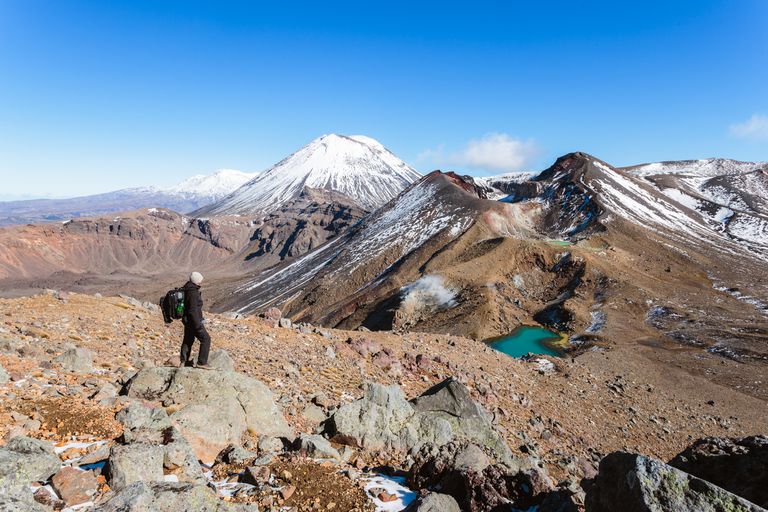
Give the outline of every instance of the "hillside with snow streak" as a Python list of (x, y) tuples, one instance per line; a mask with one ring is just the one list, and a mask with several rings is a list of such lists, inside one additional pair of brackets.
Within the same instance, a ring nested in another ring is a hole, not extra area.
[(386, 205), (364, 219), (346, 234), (329, 242), (323, 247), (300, 258), (289, 265), (270, 269), (256, 275), (236, 289), (227, 307), (247, 313), (273, 305), (285, 306), (288, 301), (299, 304), (311, 294), (310, 300), (317, 306), (322, 305), (326, 314), (336, 301), (345, 301), (350, 296), (377, 289), (387, 275), (409, 257), (429, 246), (434, 246), (429, 254), (460, 236), (486, 208), (494, 208), (494, 203), (478, 198), (479, 191), (453, 173), (444, 174), (436, 171), (424, 177)]
[(331, 134), (317, 138), (220, 201), (195, 213), (199, 215), (240, 214), (263, 214), (276, 210), (282, 205), (299, 197), (305, 187), (335, 191), (351, 197), (364, 209), (371, 211), (384, 204), (421, 177), (417, 172), (375, 140), (364, 136), (347, 136)]
[(696, 160), (645, 164), (624, 169), (629, 175), (639, 177), (654, 187), (666, 197), (672, 200), (696, 220), (705, 224), (709, 229), (758, 253), (764, 254), (768, 248), (768, 162), (742, 162), (726, 159), (704, 159)]

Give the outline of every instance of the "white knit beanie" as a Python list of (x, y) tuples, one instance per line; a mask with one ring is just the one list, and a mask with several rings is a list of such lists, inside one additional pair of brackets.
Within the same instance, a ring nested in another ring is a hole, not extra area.
[(199, 285), (202, 283), (203, 279), (203, 275), (201, 273), (194, 271), (196, 272), (192, 272), (189, 279), (194, 284)]

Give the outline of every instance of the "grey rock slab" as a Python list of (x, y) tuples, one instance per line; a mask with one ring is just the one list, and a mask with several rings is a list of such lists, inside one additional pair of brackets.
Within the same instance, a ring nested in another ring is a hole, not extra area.
[(464, 439), (490, 448), (496, 458), (500, 461), (510, 465), (515, 465), (511, 451), (504, 440), (493, 427), (488, 414), (479, 404), (472, 399), (467, 388), (456, 380), (451, 378), (427, 390), (420, 396), (411, 401), (417, 413), (428, 416), (442, 419), (450, 424), (455, 439)]
[(454, 498), (450, 495), (431, 492), (424, 496), (419, 498), (411, 503), (403, 512), (461, 512), (458, 504)]
[(225, 349), (216, 349), (210, 353), (208, 362), (210, 366), (218, 370), (227, 371), (231, 372), (235, 370), (235, 362)]
[(765, 512), (762, 508), (711, 483), (693, 476), (654, 459), (640, 455), (623, 452), (613, 452), (605, 457), (600, 463), (598, 475), (586, 495), (586, 509), (592, 512), (605, 512), (619, 510), (627, 512), (653, 512), (666, 511), (689, 512)]
[(176, 427), (172, 423), (165, 410), (157, 408), (151, 408), (139, 403), (132, 403), (116, 415), (116, 419), (124, 425), (123, 440), (127, 443), (145, 444), (159, 447), (163, 453), (162, 464), (165, 469), (174, 471), (182, 482), (192, 482), (203, 483), (205, 479), (192, 446)]
[(191, 444), (198, 458), (206, 462), (212, 462), (218, 453), (230, 444), (240, 444), (242, 436), (246, 430), (258, 435), (293, 437), (293, 432), (276, 403), (270, 389), (260, 381), (236, 372), (182, 368), (155, 367), (143, 369), (126, 385), (128, 396), (148, 400), (158, 400), (175, 411), (169, 416), (173, 424), (178, 427)]
[(341, 455), (330, 443), (327, 439), (319, 435), (305, 434), (300, 434), (296, 440), (294, 445), (297, 450), (311, 457), (328, 459), (341, 460)]
[(326, 415), (322, 408), (314, 404), (310, 403), (302, 410), (301, 414), (303, 418), (312, 423), (316, 424), (321, 423), (327, 419)]
[(265, 454), (282, 452), (284, 448), (284, 442), (279, 438), (271, 436), (261, 436), (258, 441), (257, 446), (260, 453), (265, 453)]
[(340, 407), (332, 417), (330, 428), (335, 438), (339, 442), (371, 450), (391, 449), (397, 451), (409, 450), (408, 442), (401, 434), (408, 426), (411, 419), (415, 413), (412, 406), (406, 399), (401, 389), (395, 385), (367, 384), (364, 396), (360, 399)]
[(115, 490), (120, 490), (136, 482), (163, 482), (164, 475), (163, 471), (164, 451), (162, 447), (147, 444), (135, 443), (128, 445), (119, 445), (112, 447), (107, 466), (108, 470), (110, 487)]
[(0, 487), (14, 483), (27, 484), (38, 481), (42, 482), (47, 480), (61, 468), (61, 461), (55, 453), (53, 445), (48, 442), (22, 436), (18, 436), (11, 439), (4, 447), (0, 448)]
[(157, 443), (161, 442), (162, 434), (163, 431), (172, 427), (172, 423), (165, 410), (160, 408), (151, 408), (135, 401), (117, 413), (115, 417), (124, 427), (123, 436), (125, 442), (130, 443), (134, 442)]
[(68, 350), (54, 359), (53, 362), (60, 365), (63, 369), (74, 372), (85, 373), (93, 371), (92, 359), (92, 355), (90, 351), (84, 348), (76, 347)]
[(91, 396), (91, 399), (97, 402), (109, 399), (114, 398), (118, 395), (119, 390), (113, 385), (109, 383), (105, 383), (104, 385), (100, 387), (98, 391)]
[(228, 503), (218, 498), (215, 492), (206, 486), (183, 483), (155, 483), (137, 482), (124, 488), (105, 503), (96, 507), (94, 512), (242, 512), (258, 512), (259, 508), (256, 504), (240, 504)]
[(368, 384), (363, 398), (339, 407), (328, 423), (328, 429), (336, 441), (369, 450), (380, 450), (385, 449), (397, 451), (416, 452), (423, 444), (444, 445), (454, 440), (464, 440), (487, 447), (496, 459), (514, 468), (520, 468), (522, 463), (514, 457), (506, 443), (493, 427), (487, 414), (481, 406), (472, 400), (466, 387), (453, 379), (448, 379), (410, 402), (406, 400), (401, 389), (395, 385)]
[(10, 376), (1, 364), (0, 366), (0, 385), (3, 385), (9, 382), (10, 378)]
[(17, 484), (7, 484), (0, 481), (0, 512), (50, 512), (51, 508), (42, 505), (35, 501), (33, 494), (27, 485)]

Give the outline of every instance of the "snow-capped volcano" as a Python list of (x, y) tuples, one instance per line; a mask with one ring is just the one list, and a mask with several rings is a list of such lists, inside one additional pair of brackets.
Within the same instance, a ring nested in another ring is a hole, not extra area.
[(202, 215), (267, 213), (273, 211), (283, 204), (297, 198), (305, 187), (330, 190), (342, 193), (357, 201), (361, 207), (371, 211), (387, 202), (420, 177), (418, 173), (375, 140), (364, 136), (348, 136), (329, 134), (316, 139), (247, 183), (220, 201), (197, 212)]

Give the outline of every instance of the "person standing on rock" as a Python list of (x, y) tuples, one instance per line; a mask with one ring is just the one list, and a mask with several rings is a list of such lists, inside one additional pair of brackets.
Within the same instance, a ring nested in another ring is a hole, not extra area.
[(205, 326), (206, 322), (203, 317), (203, 301), (200, 289), (203, 278), (202, 274), (198, 272), (192, 272), (188, 281), (183, 288), (185, 296), (185, 308), (182, 320), (184, 327), (184, 335), (181, 348), (180, 361), (180, 366), (192, 366), (191, 353), (195, 339), (199, 340), (200, 344), (196, 368), (211, 369), (208, 362), (211, 340)]

